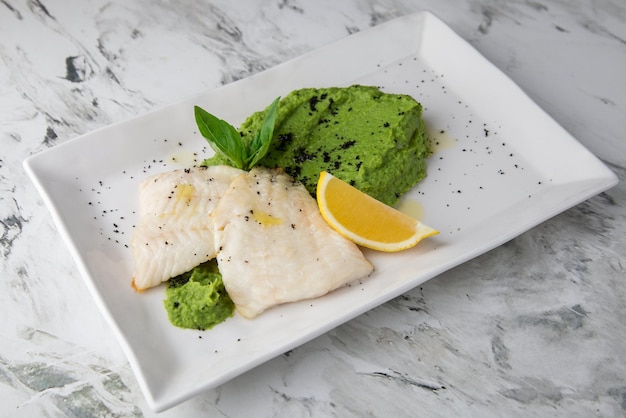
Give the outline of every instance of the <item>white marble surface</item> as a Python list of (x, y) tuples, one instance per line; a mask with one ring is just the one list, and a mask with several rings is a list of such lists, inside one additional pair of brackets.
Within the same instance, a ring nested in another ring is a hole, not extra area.
[(213, 390), (158, 415), (167, 416), (626, 416), (626, 307), (626, 185), (626, 80), (626, 5), (620, 0), (470, 0), (466, 2), (426, 0), (343, 1), (329, 0), (205, 1), (1, 0), (0, 13), (0, 416), (156, 416), (147, 406), (121, 349), (90, 297), (43, 204), (21, 167), (24, 158), (94, 129), (141, 114), (149, 110), (247, 76), (392, 18), (425, 9), (433, 11), (522, 87), (541, 106), (614, 171), (622, 181), (618, 186), (553, 218), (503, 246), (446, 273), (368, 313)]

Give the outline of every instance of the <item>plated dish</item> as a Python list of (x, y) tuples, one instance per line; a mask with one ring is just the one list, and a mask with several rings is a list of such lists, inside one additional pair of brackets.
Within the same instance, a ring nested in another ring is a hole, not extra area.
[[(118, 124), (82, 136), (25, 160), (25, 168), (45, 201), (95, 301), (119, 339), (151, 408), (159, 412), (224, 382), (347, 321), (399, 295), (453, 267), (502, 244), (543, 221), (616, 184), (617, 177), (546, 114), (509, 79), (432, 14), (425, 12), (399, 18), (350, 37), (251, 77)], [(365, 252), (377, 269), (371, 277), (317, 299), (279, 306), (250, 321), (237, 315), (207, 332), (173, 328), (163, 307), (164, 289), (156, 288), (139, 295), (130, 287), (133, 264), (128, 244), (136, 217), (138, 183), (150, 174), (197, 164), (212, 153), (196, 129), (192, 107), (196, 104), (237, 126), (250, 114), (292, 90), (304, 87), (347, 86), (353, 84), (375, 85), (390, 93), (409, 94), (422, 103), (434, 152), (428, 161), (428, 177), (405, 196), (400, 206), (442, 232), (409, 251), (392, 254)], [(332, 70), (320, 71), (330, 61)]]

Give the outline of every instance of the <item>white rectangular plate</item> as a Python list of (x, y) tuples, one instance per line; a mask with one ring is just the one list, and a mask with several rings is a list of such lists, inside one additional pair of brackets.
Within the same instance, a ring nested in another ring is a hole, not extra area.
[[(341, 324), (350, 319), (409, 290), (444, 271), (500, 245), (554, 215), (618, 183), (616, 176), (542, 111), (518, 87), (432, 14), (425, 12), (393, 20), (256, 75), (125, 122), (95, 131), (27, 159), (24, 166), (44, 199), (97, 304), (116, 333), (152, 409), (163, 410), (234, 377)], [(130, 288), (133, 263), (127, 246), (136, 217), (137, 185), (146, 175), (194, 164), (211, 155), (203, 138), (196, 131), (192, 107), (197, 104), (237, 126), (245, 117), (298, 87), (346, 86), (353, 84), (377, 85), (387, 92), (410, 94), (425, 106), (424, 116), (435, 150), (428, 162), (428, 177), (404, 198), (403, 207), (421, 213), (424, 222), (440, 230), (440, 234), (407, 251), (394, 254), (365, 252), (376, 267), (375, 273), (363, 281), (314, 300), (280, 306), (251, 321), (235, 316), (207, 332), (179, 329), (169, 324), (163, 305), (164, 286), (139, 294)]]

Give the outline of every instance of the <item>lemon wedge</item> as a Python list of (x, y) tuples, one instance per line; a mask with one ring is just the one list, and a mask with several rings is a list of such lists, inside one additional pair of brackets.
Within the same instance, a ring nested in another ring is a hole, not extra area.
[(322, 216), (330, 226), (343, 236), (364, 247), (385, 252), (394, 252), (403, 250), (413, 247), (425, 238), (437, 235), (438, 231), (403, 213), (373, 198), (340, 179), (324, 171), (320, 175), (316, 188), (318, 206)]

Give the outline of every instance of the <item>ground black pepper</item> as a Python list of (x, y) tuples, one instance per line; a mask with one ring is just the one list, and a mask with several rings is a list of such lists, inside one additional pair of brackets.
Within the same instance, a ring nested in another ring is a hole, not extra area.
[(315, 112), (317, 111), (316, 107), (318, 102), (319, 102), (319, 98), (316, 96), (314, 96), (309, 99), (309, 105), (311, 112)]
[(340, 149), (344, 149), (343, 150), (350, 148), (356, 144), (356, 141), (354, 140), (349, 140), (340, 145)]

